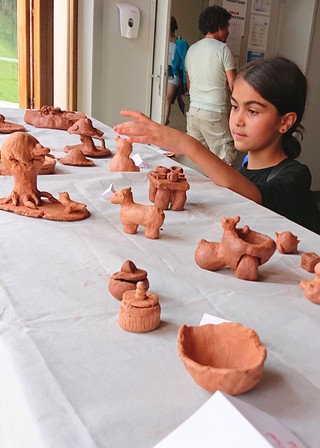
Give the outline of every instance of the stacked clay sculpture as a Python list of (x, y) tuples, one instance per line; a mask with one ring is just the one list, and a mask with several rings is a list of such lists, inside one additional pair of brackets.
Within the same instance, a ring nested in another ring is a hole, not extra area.
[[(3, 144), (1, 151), (2, 162), (7, 169), (11, 172), (14, 179), (14, 188), (10, 195), (6, 198), (0, 199), (0, 209), (31, 217), (42, 218), (52, 220), (72, 221), (84, 219), (90, 215), (85, 205), (71, 200), (67, 192), (59, 193), (59, 201), (50, 193), (38, 190), (37, 185), (37, 176), (45, 160), (45, 156), (49, 154), (49, 149), (42, 146), (34, 137), (27, 133), (21, 132), (17, 132), (9, 136)], [(45, 202), (42, 198), (46, 198)]]
[(216, 325), (212, 324), (190, 327), (184, 325), (180, 327), (178, 334), (178, 353), (186, 368), (196, 383), (205, 389), (213, 393), (219, 390), (228, 394), (235, 395), (248, 391), (258, 384), (262, 377), (266, 355), (266, 349), (261, 343), (259, 337), (256, 332), (238, 323), (229, 322)]
[(111, 160), (109, 168), (110, 172), (139, 172), (140, 168), (135, 165), (134, 161), (129, 157), (132, 152), (132, 148), (133, 144), (129, 143), (128, 139), (118, 136), (115, 138), (116, 142), (116, 153)]
[(221, 242), (209, 242), (205, 240), (200, 241), (195, 252), (195, 261), (201, 268), (214, 271), (221, 269), (227, 266), (234, 270), (235, 276), (240, 279), (251, 280), (257, 280), (258, 276), (258, 267), (268, 261), (275, 251), (276, 247), (274, 240), (267, 236), (252, 230), (247, 226), (240, 228), (235, 227), (240, 220), (240, 216), (230, 218), (222, 218), (221, 222), (224, 230), (223, 236)]
[(109, 290), (114, 297), (119, 300), (122, 300), (123, 294), (127, 291), (135, 290), (138, 282), (142, 282), (146, 290), (149, 288), (149, 282), (147, 277), (147, 273), (145, 270), (137, 268), (135, 264), (130, 260), (126, 260), (121, 267), (120, 271), (113, 274), (110, 279), (109, 284)]
[[(77, 121), (67, 130), (69, 134), (75, 134), (80, 136), (81, 143), (77, 145), (67, 145), (63, 150), (68, 153), (71, 150), (76, 148), (81, 150), (85, 156), (94, 157), (106, 157), (111, 155), (111, 151), (105, 147), (105, 142), (103, 138), (103, 132), (95, 128), (94, 127), (91, 120), (86, 117), (85, 118), (81, 118)], [(95, 146), (93, 139), (97, 139), (101, 142), (101, 146)]]
[(148, 291), (143, 282), (138, 282), (135, 290), (124, 292), (120, 307), (119, 324), (124, 330), (131, 332), (148, 332), (154, 330), (159, 327), (161, 310), (158, 298), (154, 293)]
[(277, 250), (279, 253), (288, 254), (295, 254), (299, 251), (298, 250), (297, 248), (300, 241), (297, 236), (293, 235), (290, 231), (284, 231), (286, 232), (279, 233), (275, 232), (276, 240), (276, 246)]
[(46, 128), (62, 130), (66, 130), (76, 122), (77, 120), (87, 116), (81, 112), (77, 112), (61, 110), (61, 108), (52, 106), (45, 105), (39, 110), (27, 109), (25, 113), (24, 120), (27, 123), (39, 128)]
[(183, 210), (187, 198), (186, 193), (190, 186), (186, 179), (181, 167), (174, 166), (170, 168), (167, 168), (163, 166), (157, 166), (153, 172), (147, 174), (150, 182), (149, 187), (149, 200), (164, 210), (171, 209), (169, 210), (179, 211)]
[(314, 268), (315, 276), (312, 280), (302, 280), (300, 281), (300, 285), (303, 291), (306, 298), (307, 298), (314, 303), (320, 304), (320, 262), (316, 264)]
[(134, 203), (131, 189), (130, 187), (118, 191), (112, 194), (109, 199), (112, 204), (120, 204), (121, 207), (120, 212), (120, 220), (123, 226), (123, 232), (130, 234), (136, 234), (140, 224), (145, 228), (144, 236), (153, 240), (159, 238), (160, 234), (160, 229), (164, 221), (165, 215), (162, 209), (153, 205), (147, 205)]

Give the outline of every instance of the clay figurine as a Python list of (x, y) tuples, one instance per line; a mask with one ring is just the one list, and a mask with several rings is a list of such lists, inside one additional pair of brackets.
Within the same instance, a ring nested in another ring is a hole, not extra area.
[(122, 300), (124, 292), (136, 289), (136, 286), (139, 281), (143, 283), (145, 288), (148, 289), (149, 287), (149, 282), (147, 278), (147, 272), (142, 269), (138, 269), (134, 263), (130, 260), (126, 260), (121, 267), (120, 271), (113, 274), (110, 279), (109, 284), (109, 290), (114, 297), (119, 300)]
[(258, 334), (251, 329), (235, 322), (227, 322), (216, 325), (212, 324), (190, 327), (182, 324), (178, 333), (178, 353), (186, 368), (197, 384), (212, 393), (218, 390), (228, 394), (235, 395), (248, 391), (258, 384), (263, 375), (264, 363), (267, 355), (265, 347), (261, 343)]
[(93, 166), (95, 165), (93, 161), (89, 159), (86, 158), (81, 149), (78, 148), (74, 148), (70, 150), (64, 158), (58, 158), (59, 162), (65, 165), (78, 166)]
[(116, 143), (116, 153), (113, 157), (110, 164), (109, 168), (110, 172), (139, 172), (140, 168), (135, 165), (134, 161), (129, 157), (132, 152), (132, 144), (128, 142), (128, 139), (122, 138), (119, 136), (115, 137)]
[(148, 174), (148, 177), (150, 181), (149, 190), (149, 200), (164, 210), (171, 209), (169, 210), (179, 211), (183, 210), (187, 197), (186, 192), (190, 187), (189, 183), (186, 180), (185, 176), (181, 167), (174, 166), (170, 168), (167, 168), (163, 166), (157, 166), (154, 171)]
[(19, 124), (14, 123), (5, 121), (5, 116), (1, 114), (0, 115), (0, 133), (6, 134), (15, 132), (20, 131), (22, 131), (21, 132), (26, 130), (25, 127)]
[(160, 316), (161, 310), (158, 298), (154, 293), (148, 291), (143, 282), (138, 282), (135, 290), (125, 292), (123, 295), (123, 299), (120, 306), (119, 321), (120, 327), (129, 332), (148, 332), (154, 330), (160, 326)]
[[(94, 157), (106, 157), (111, 155), (111, 151), (105, 147), (105, 142), (103, 138), (103, 132), (93, 127), (92, 121), (88, 118), (81, 118), (68, 129), (68, 134), (76, 134), (80, 136), (81, 144), (69, 146), (69, 145), (64, 148), (64, 151), (68, 153), (71, 150), (76, 148), (81, 150), (85, 156)], [(93, 138), (100, 140), (102, 146), (99, 147), (94, 145)]]
[[(55, 173), (56, 161), (55, 157), (51, 154), (46, 154), (45, 157), (43, 165), (42, 165), (38, 174), (40, 175), (49, 174), (53, 174)], [(0, 175), (11, 175), (11, 171), (7, 168), (4, 165), (1, 160), (1, 151), (0, 153)]]
[(313, 252), (309, 252), (311, 253), (303, 253), (301, 256), (301, 267), (307, 271), (311, 273), (315, 273), (314, 269), (316, 265), (316, 264), (320, 263), (320, 256)]
[[(10, 195), (6, 198), (0, 199), (0, 209), (31, 217), (42, 218), (52, 220), (74, 221), (84, 219), (90, 215), (84, 204), (75, 202), (70, 199), (68, 193), (60, 193), (60, 200), (55, 199), (52, 194), (44, 191), (39, 191), (37, 187), (37, 176), (45, 160), (45, 156), (49, 154), (49, 149), (44, 147), (30, 134), (21, 132), (17, 132), (9, 136), (2, 145), (1, 153), (4, 166), (11, 172), (14, 179), (14, 188)], [(42, 198), (48, 199), (44, 202)]]
[(305, 297), (307, 298), (314, 303), (319, 304), (320, 304), (320, 263), (319, 261), (314, 268), (315, 275), (314, 279), (310, 280), (302, 280), (300, 281), (300, 285), (303, 290)]
[(45, 105), (39, 110), (27, 109), (24, 117), (24, 121), (29, 124), (39, 128), (46, 128), (62, 130), (67, 130), (71, 126), (79, 119), (87, 116), (81, 112), (65, 111), (58, 107), (51, 106)]
[(160, 234), (160, 229), (163, 224), (165, 217), (163, 210), (153, 205), (146, 205), (134, 203), (131, 188), (125, 188), (112, 194), (109, 199), (112, 204), (121, 204), (120, 216), (120, 220), (123, 226), (123, 232), (130, 234), (136, 234), (140, 224), (145, 228), (144, 236), (153, 240), (159, 238)]
[(247, 226), (240, 228), (235, 228), (240, 219), (239, 215), (232, 218), (222, 218), (221, 223), (224, 230), (223, 236), (221, 242), (209, 242), (205, 240), (200, 241), (195, 252), (195, 261), (201, 268), (215, 271), (227, 266), (234, 270), (235, 276), (240, 279), (256, 281), (258, 277), (258, 267), (268, 261), (275, 251), (276, 247), (275, 243), (270, 237), (254, 231)]
[(293, 235), (290, 231), (284, 231), (286, 232), (279, 233), (275, 232), (276, 238), (276, 246), (277, 250), (279, 253), (288, 254), (295, 254), (298, 252), (297, 247), (300, 241), (297, 236)]

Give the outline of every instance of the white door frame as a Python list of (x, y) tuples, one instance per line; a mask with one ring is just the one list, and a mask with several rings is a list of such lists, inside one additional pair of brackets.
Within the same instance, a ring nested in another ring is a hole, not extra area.
[(150, 117), (154, 120), (160, 123), (164, 123), (166, 91), (168, 72), (167, 62), (168, 54), (168, 41), (171, 12), (171, 0), (157, 0), (156, 4), (155, 31), (153, 61), (153, 70), (150, 76), (152, 77), (151, 98)]

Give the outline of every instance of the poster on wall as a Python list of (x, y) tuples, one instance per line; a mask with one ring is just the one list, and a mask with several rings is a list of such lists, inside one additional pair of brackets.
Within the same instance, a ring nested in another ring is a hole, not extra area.
[(234, 56), (239, 56), (240, 52), (241, 42), (244, 35), (245, 22), (246, 16), (246, 12), (247, 0), (223, 0), (223, 7), (230, 13), (232, 17), (230, 21), (229, 32), (229, 36), (227, 42)]
[(251, 12), (254, 14), (261, 14), (270, 15), (271, 6), (272, 0), (252, 0), (252, 5)]
[(260, 15), (251, 15), (250, 27), (249, 34), (248, 44), (248, 48), (257, 51), (266, 51), (268, 35), (269, 25), (269, 17)]
[(260, 51), (256, 51), (248, 50), (247, 53), (247, 62), (251, 62), (258, 59), (264, 59), (265, 55), (265, 52)]

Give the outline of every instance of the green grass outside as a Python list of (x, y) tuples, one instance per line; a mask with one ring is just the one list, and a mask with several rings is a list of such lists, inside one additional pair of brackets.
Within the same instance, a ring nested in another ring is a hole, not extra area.
[[(0, 59), (0, 100), (11, 102), (18, 103), (18, 64), (14, 62), (2, 61)], [(16, 26), (15, 20), (13, 20), (3, 15), (0, 10), (0, 27), (1, 31), (0, 36), (0, 57), (13, 58), (13, 59), (17, 58)]]

